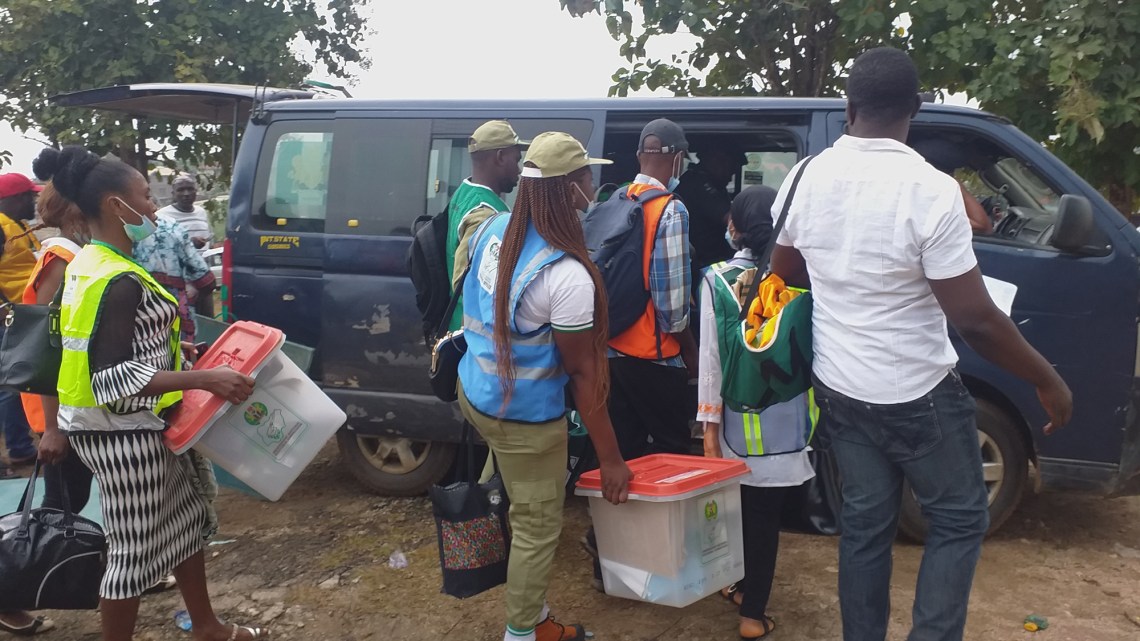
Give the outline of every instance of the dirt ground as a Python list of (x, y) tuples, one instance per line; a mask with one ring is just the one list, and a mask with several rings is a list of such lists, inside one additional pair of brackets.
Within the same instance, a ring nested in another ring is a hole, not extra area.
[[(279, 641), (408, 641), (426, 639), (493, 641), (502, 638), (503, 588), (461, 601), (441, 594), (435, 534), (427, 498), (391, 499), (365, 494), (343, 468), (331, 444), (279, 503), (269, 503), (225, 489), (220, 501), (221, 532), (207, 552), (211, 588), (217, 610), (229, 620), (272, 627)], [(1140, 638), (1140, 498), (1108, 500), (1070, 495), (1028, 496), (1022, 509), (985, 547), (973, 593), (966, 639), (992, 641), (1134, 641)], [(575, 498), (568, 501), (566, 525), (555, 566), (550, 601), (560, 619), (583, 622), (599, 641), (699, 641), (737, 638), (735, 616), (727, 602), (713, 597), (681, 610), (606, 597), (590, 588), (590, 564), (576, 542), (588, 525), (584, 500)], [(836, 538), (785, 535), (770, 612), (779, 623), (774, 640), (837, 641), (841, 638), (836, 591)], [(890, 640), (905, 640), (921, 547), (897, 544)], [(141, 641), (191, 639), (172, 622), (181, 605), (177, 592), (143, 598), (137, 638)], [(48, 613), (60, 627), (44, 639), (98, 640), (98, 617), (92, 612)], [(1025, 615), (1044, 614), (1052, 625), (1035, 635), (1020, 628)], [(402, 551), (410, 562), (406, 569), (389, 568), (390, 555)]]

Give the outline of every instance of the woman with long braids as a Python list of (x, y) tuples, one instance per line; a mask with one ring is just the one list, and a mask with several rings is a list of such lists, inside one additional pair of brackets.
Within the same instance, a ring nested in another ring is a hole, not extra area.
[(133, 637), (141, 595), (169, 572), (175, 575), (193, 624), (194, 641), (251, 641), (267, 637), (265, 630), (222, 623), (212, 609), (205, 576), (204, 537), (216, 530), (208, 494), (189, 455), (176, 456), (163, 444), (164, 416), (180, 400), (182, 390), (203, 389), (236, 404), (243, 402), (251, 393), (254, 380), (227, 367), (183, 372), (177, 304), (173, 297), (131, 258), (133, 245), (155, 231), (155, 208), (145, 176), (119, 160), (103, 159), (78, 145), (59, 150), (45, 149), (34, 163), (37, 176), (51, 179), (54, 189), (81, 211), (92, 239), (65, 268), (60, 321), (63, 349), (58, 388), (58, 426), (67, 436), (72, 452), (92, 471), (98, 483), (107, 537), (107, 566), (100, 585), (102, 641), (130, 641)]
[(589, 259), (578, 214), (590, 204), (594, 186), (590, 166), (609, 162), (590, 158), (580, 143), (566, 133), (546, 132), (535, 138), (526, 155), (513, 214), (501, 214), (482, 224), (473, 239), (469, 274), (464, 282), (464, 333), (469, 347), (459, 366), (459, 399), (463, 413), (491, 447), (511, 503), (509, 517), (513, 535), (507, 581), (507, 624), (504, 641), (583, 641), (586, 631), (579, 625), (564, 625), (554, 620), (545, 601), (553, 558), (562, 528), (567, 440), (565, 391), (568, 386), (599, 457), (604, 497), (615, 504), (626, 501), (631, 473), (621, 457), (607, 411), (608, 378), (606, 346), (607, 324), (605, 295), (600, 275)]

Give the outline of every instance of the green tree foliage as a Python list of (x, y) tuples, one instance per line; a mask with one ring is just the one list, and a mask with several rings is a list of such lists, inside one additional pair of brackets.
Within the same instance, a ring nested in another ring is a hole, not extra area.
[[(611, 95), (623, 96), (644, 86), (650, 89), (664, 88), (678, 95), (729, 95), (838, 96), (842, 70), (859, 51), (882, 44), (901, 44), (900, 35), (893, 26), (900, 13), (899, 3), (882, 0), (725, 0), (643, 0), (625, 2), (607, 0), (604, 6), (608, 30), (620, 44), (620, 52), (632, 65), (616, 70)], [(647, 57), (646, 44), (656, 36), (688, 32), (697, 39), (693, 47), (666, 60)], [(591, 0), (562, 0), (563, 6), (573, 15), (581, 15), (595, 7)], [(641, 13), (641, 30), (635, 30), (631, 8)]]
[(1045, 141), (1052, 151), (1098, 188), (1126, 215), (1140, 207), (1140, 2), (1129, 0), (936, 0), (914, 4), (909, 42), (927, 84), (950, 91), (963, 91), (980, 102), (982, 108), (1007, 117), (1034, 138)]
[[(667, 89), (677, 95), (839, 96), (845, 70), (861, 51), (884, 44), (908, 49), (917, 61), (926, 90), (966, 93), (987, 110), (1009, 118), (1030, 135), (1043, 142), (1127, 213), (1140, 204), (1140, 2), (1134, 0), (869, 0), (604, 0), (560, 0), (567, 12), (577, 16), (596, 9), (605, 12), (608, 28), (630, 65), (616, 71), (610, 94), (622, 96), (642, 87)], [(645, 45), (654, 37), (681, 32), (692, 33), (696, 45), (665, 60), (648, 57)], [(641, 27), (636, 30), (633, 11), (641, 15)]]
[(179, 127), (177, 123), (147, 121), (139, 127), (126, 115), (52, 106), (47, 99), (55, 94), (110, 85), (149, 82), (205, 82), (297, 86), (318, 64), (334, 76), (342, 76), (367, 63), (357, 48), (367, 31), (358, 11), (368, 0), (164, 0), (6, 0), (0, 8), (0, 95), (0, 117), (19, 129), (38, 129), (55, 144), (82, 143), (100, 153), (113, 152), (139, 167), (147, 161), (140, 153), (140, 139), (148, 140), (150, 151), (162, 150), (159, 162), (193, 166), (213, 160), (230, 161), (230, 133), (214, 126)]

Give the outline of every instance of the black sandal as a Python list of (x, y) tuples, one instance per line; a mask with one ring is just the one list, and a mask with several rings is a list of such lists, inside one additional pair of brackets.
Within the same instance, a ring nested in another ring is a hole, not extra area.
[(48, 620), (43, 617), (36, 617), (29, 625), (18, 627), (9, 624), (0, 619), (0, 630), (18, 636), (25, 636), (29, 637), (52, 630), (55, 626), (54, 622)]
[(764, 628), (764, 632), (757, 636), (745, 636), (741, 633), (740, 638), (744, 641), (755, 641), (765, 637), (774, 631), (776, 626), (774, 620), (766, 615), (762, 615), (762, 617), (758, 620)]

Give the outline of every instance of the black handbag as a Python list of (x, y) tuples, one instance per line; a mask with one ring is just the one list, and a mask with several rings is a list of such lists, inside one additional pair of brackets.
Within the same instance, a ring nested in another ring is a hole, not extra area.
[(807, 453), (816, 475), (803, 484), (790, 489), (783, 507), (781, 517), (781, 528), (785, 531), (817, 535), (834, 536), (840, 534), (840, 515), (842, 506), (841, 481), (839, 471), (833, 455), (829, 449), (812, 449)]
[(15, 305), (4, 296), (2, 307), (7, 310), (7, 315), (3, 322), (6, 328), (0, 346), (0, 387), (7, 387), (21, 392), (51, 396), (57, 395), (57, 384), (62, 355), (62, 340), (60, 334), (60, 307), (62, 286), (50, 305)]
[[(93, 610), (99, 605), (99, 587), (106, 564), (106, 543), (104, 533), (98, 524), (72, 512), (66, 483), (60, 479), (64, 509), (32, 508), (36, 480), (41, 468), (38, 462), (30, 479), (19, 511), (0, 517), (0, 611), (57, 609), (62, 610)], [(53, 473), (62, 475), (60, 468), (54, 465)]]
[(452, 295), (440, 326), (436, 333), (437, 339), (432, 350), (430, 381), (433, 393), (442, 401), (451, 402), (457, 400), (458, 369), (460, 361), (467, 350), (467, 344), (462, 329), (446, 332), (462, 292), (462, 284), (470, 270), (469, 264), (459, 281), (460, 285)]
[(509, 500), (501, 478), (497, 472), (487, 483), (479, 484), (477, 480), (479, 472), (475, 467), (473, 428), (465, 423), (463, 440), (467, 453), (466, 479), (444, 487), (436, 485), (429, 490), (437, 532), (443, 581), (441, 592), (461, 599), (476, 595), (506, 582), (510, 541), (508, 518)]

